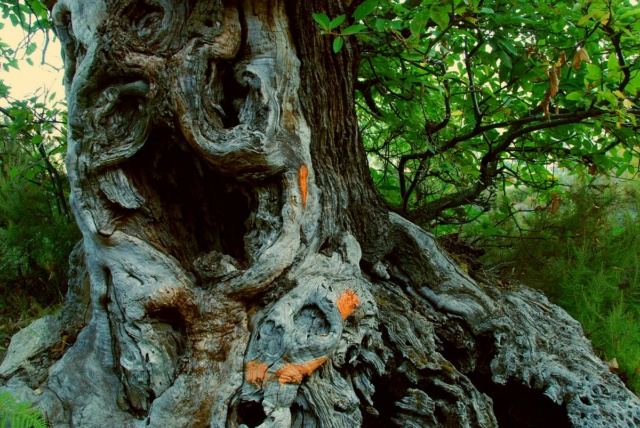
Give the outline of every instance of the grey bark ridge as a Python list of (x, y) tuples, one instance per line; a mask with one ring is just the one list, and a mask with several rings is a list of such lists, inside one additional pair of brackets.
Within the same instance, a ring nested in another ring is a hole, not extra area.
[(311, 13), (326, 10), (336, 16), (348, 10), (341, 0), (298, 2), (273, 1), (59, 0), (51, 13), (64, 48), (69, 116), (68, 168), (72, 191), (71, 204), (84, 238), (71, 257), (72, 272), (67, 303), (60, 315), (39, 320), (15, 336), (0, 371), (3, 387), (36, 403), (53, 427), (101, 427), (107, 423), (121, 427), (264, 427), (445, 426), (478, 427), (528, 423), (581, 427), (640, 426), (640, 402), (594, 354), (578, 323), (540, 294), (523, 287), (500, 289), (472, 281), (436, 244), (433, 236), (394, 214), (389, 214), (366, 175), (366, 160), (360, 145), (352, 100), (358, 49), (347, 40), (340, 54), (332, 54), (329, 39), (318, 32)]
[[(625, 388), (621, 380), (610, 372), (608, 365), (594, 355), (590, 342), (585, 338), (581, 325), (560, 308), (550, 303), (544, 295), (522, 286), (511, 290), (502, 290), (491, 287), (481, 287), (472, 280), (455, 280), (464, 273), (449, 259), (444, 260), (434, 257), (435, 239), (429, 234), (392, 213), (392, 221), (402, 224), (417, 244), (427, 249), (433, 267), (427, 269), (442, 285), (432, 284), (428, 291), (422, 286), (412, 294), (437, 309), (445, 308), (448, 323), (459, 323), (457, 335), (463, 335), (465, 330), (471, 330), (465, 340), (458, 339), (460, 348), (467, 348), (468, 353), (478, 346), (479, 339), (490, 342), (492, 353), (487, 373), (496, 385), (518, 384), (541, 392), (553, 402), (565, 408), (569, 425), (582, 427), (603, 426), (614, 423), (618, 426), (637, 426), (640, 420), (640, 410), (638, 397)], [(478, 361), (479, 354), (458, 362), (456, 366), (468, 371), (482, 371), (479, 366), (488, 362)], [(446, 305), (454, 306), (456, 310), (447, 310)], [(483, 311), (473, 310), (482, 305)], [(447, 326), (451, 331), (457, 327)]]

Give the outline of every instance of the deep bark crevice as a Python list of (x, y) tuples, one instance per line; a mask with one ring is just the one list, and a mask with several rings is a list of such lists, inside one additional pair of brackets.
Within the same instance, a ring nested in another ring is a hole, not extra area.
[(509, 382), (502, 386), (492, 381), (490, 377), (484, 376), (476, 376), (472, 374), (470, 377), (478, 389), (489, 396), (493, 402), (493, 411), (500, 427), (513, 428), (533, 428), (542, 427), (567, 428), (573, 426), (567, 416), (566, 408), (555, 403), (541, 391), (513, 382)]
[[(387, 370), (387, 374), (379, 375), (373, 374), (370, 380), (375, 389), (371, 398), (373, 403), (369, 406), (364, 406), (362, 413), (363, 417), (362, 428), (390, 427), (395, 425), (393, 420), (397, 413), (397, 402), (407, 395), (407, 392), (412, 386), (411, 382), (403, 375), (398, 373), (398, 367), (394, 358), (388, 361)], [(383, 330), (381, 337), (387, 341), (388, 337)]]
[(223, 123), (226, 128), (231, 128), (240, 124), (240, 120), (239, 117), (244, 106), (249, 92), (248, 88), (240, 84), (234, 75), (234, 72), (232, 66), (227, 67), (221, 74), (221, 84), (223, 96), (221, 104), (222, 110), (224, 114), (223, 119)]
[(491, 398), (493, 405), (493, 411), (500, 427), (516, 428), (520, 427), (529, 428), (550, 426), (561, 428), (572, 426), (567, 416), (567, 411), (565, 407), (554, 402), (548, 397), (544, 395), (544, 391), (520, 384), (515, 381), (509, 381), (505, 384), (500, 384), (493, 381), (490, 364), (492, 357), (496, 352), (495, 345), (492, 337), (483, 334), (473, 338), (471, 333), (465, 331), (466, 338), (461, 341), (461, 333), (462, 329), (456, 322), (449, 325), (436, 326), (435, 331), (441, 339), (442, 346), (441, 351), (443, 356), (455, 366), (467, 375), (477, 389)]

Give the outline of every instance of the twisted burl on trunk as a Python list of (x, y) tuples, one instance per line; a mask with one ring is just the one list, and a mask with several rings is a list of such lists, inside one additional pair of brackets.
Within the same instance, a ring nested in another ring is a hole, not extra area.
[(433, 236), (389, 211), (371, 183), (355, 117), (354, 86), (358, 63), (358, 45), (349, 39), (338, 55), (331, 51), (331, 37), (321, 35), (311, 17), (314, 12), (349, 16), (358, 3), (345, 0), (290, 1), (278, 0), (59, 0), (52, 11), (55, 28), (64, 47), (69, 115), (68, 171), (71, 182), (71, 203), (84, 239), (72, 255), (72, 277), (67, 303), (59, 316), (42, 319), (15, 337), (0, 371), (5, 387), (37, 404), (54, 427), (318, 427), (539, 426), (630, 427), (640, 425), (640, 402), (594, 354), (578, 323), (540, 294), (523, 287), (500, 289), (473, 281), (436, 246)]

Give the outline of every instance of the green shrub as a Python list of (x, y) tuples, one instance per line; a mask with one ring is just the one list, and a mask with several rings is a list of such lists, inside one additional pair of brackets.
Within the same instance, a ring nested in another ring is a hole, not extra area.
[(80, 236), (74, 223), (58, 216), (51, 210), (49, 197), (42, 189), (32, 186), (24, 185), (12, 187), (0, 195), (0, 285), (5, 291), (24, 292), (33, 297), (41, 304), (46, 304), (60, 299), (66, 291), (66, 272), (68, 268), (68, 256)]
[[(58, 137), (35, 126), (39, 124), (25, 120), (21, 129), (13, 133), (9, 131), (16, 123), (6, 120), (7, 128), (0, 127), (0, 346), (6, 347), (10, 336), (34, 318), (40, 317), (48, 308), (61, 302), (66, 292), (67, 284), (68, 257), (80, 234), (70, 214), (67, 200), (68, 186), (60, 153), (64, 146)], [(20, 111), (28, 118), (36, 120), (26, 107)]]
[(640, 393), (640, 220), (638, 216), (640, 201), (637, 184), (619, 182), (596, 186), (585, 186), (556, 195), (556, 209), (550, 196), (546, 203), (543, 199), (536, 209), (512, 216), (502, 224), (504, 234), (483, 242), (489, 251), (484, 260), (491, 267), (500, 268), (502, 274), (544, 291), (549, 297), (582, 323), (585, 333), (591, 340), (595, 350), (604, 359), (609, 361), (615, 358), (619, 365), (619, 373), (631, 389)]

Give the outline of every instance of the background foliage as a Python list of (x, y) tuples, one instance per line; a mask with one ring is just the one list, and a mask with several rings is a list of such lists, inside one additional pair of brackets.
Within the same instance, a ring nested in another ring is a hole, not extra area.
[[(321, 12), (314, 16), (328, 37), (357, 39), (363, 50), (357, 95), (363, 139), (370, 155), (371, 171), (375, 181), (391, 203), (413, 221), (428, 226), (462, 224), (490, 208), (497, 192), (508, 197), (508, 189), (515, 186), (544, 190), (558, 185), (558, 177), (549, 166), (561, 167), (573, 174), (610, 174), (637, 173), (638, 129), (636, 122), (640, 69), (637, 56), (640, 46), (640, 7), (628, 0), (581, 0), (576, 2), (477, 0), (408, 1), (366, 0), (351, 12), (330, 18)], [(343, 42), (334, 43), (334, 50), (340, 50)]]
[[(7, 341), (15, 330), (27, 324), (31, 318), (40, 316), (43, 310), (61, 301), (66, 291), (68, 256), (79, 235), (68, 206), (68, 186), (64, 164), (64, 156), (66, 149), (66, 106), (54, 100), (55, 94), (48, 94), (41, 89), (27, 99), (16, 99), (11, 96), (11, 91), (2, 78), (0, 85), (0, 346), (6, 347)], [(14, 47), (0, 41), (0, 57), (3, 71), (29, 65), (45, 49), (51, 34), (47, 8), (42, 2), (29, 0), (25, 2), (0, 1), (0, 9), (5, 22), (24, 30), (25, 38)], [(44, 33), (44, 45), (38, 46), (35, 41), (37, 32)]]
[[(587, 186), (574, 185), (555, 199), (558, 205), (555, 212), (551, 209), (523, 211), (511, 217), (501, 225), (505, 233), (497, 236), (486, 236), (477, 233), (476, 225), (469, 225), (463, 233), (487, 251), (483, 259), (485, 269), (498, 275), (505, 284), (521, 282), (544, 291), (549, 297), (582, 323), (585, 333), (591, 340), (597, 353), (614, 367), (619, 366), (619, 373), (633, 390), (640, 393), (640, 219), (637, 214), (640, 207), (640, 184), (637, 180), (629, 182), (602, 179)], [(520, 192), (515, 198), (520, 203), (531, 206), (536, 203), (529, 192)], [(489, 217), (497, 212), (489, 211)]]

